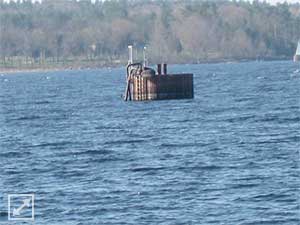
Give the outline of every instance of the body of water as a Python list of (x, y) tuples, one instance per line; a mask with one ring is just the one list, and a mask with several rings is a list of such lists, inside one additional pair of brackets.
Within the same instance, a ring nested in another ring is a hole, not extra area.
[(125, 68), (113, 69), (13, 74), (0, 76), (0, 223), (7, 224), (7, 194), (35, 193), (35, 220), (38, 225), (73, 224), (200, 224), (248, 225), (265, 224), (295, 225), (300, 223), (299, 200), (300, 94), (300, 65), (292, 62), (249, 62), (239, 63), (170, 66), (169, 72), (194, 72), (195, 99), (145, 102), (124, 102), (120, 97), (125, 88)]

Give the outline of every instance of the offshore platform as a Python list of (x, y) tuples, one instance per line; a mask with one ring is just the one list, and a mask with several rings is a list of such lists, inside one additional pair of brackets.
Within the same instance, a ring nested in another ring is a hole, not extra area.
[(129, 59), (127, 67), (126, 83), (126, 87), (124, 97), (124, 101), (138, 101), (155, 100), (178, 99), (186, 99), (194, 97), (193, 80), (193, 74), (188, 73), (176, 74), (172, 74), (168, 73), (167, 68), (167, 64), (163, 63), (161, 64), (157, 64), (156, 72), (154, 69), (147, 66), (146, 51), (145, 46), (143, 54), (144, 58), (143, 63), (137, 62), (133, 62), (133, 51), (132, 46), (128, 46), (129, 52)]

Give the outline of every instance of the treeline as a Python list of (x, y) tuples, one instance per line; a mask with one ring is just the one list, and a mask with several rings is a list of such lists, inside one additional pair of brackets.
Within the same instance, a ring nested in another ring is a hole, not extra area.
[(240, 1), (205, 1), (193, 0), (179, 1), (125, 0), (105, 1), (97, 0), (93, 4), (91, 1), (45, 0), (41, 3), (28, 1), (8, 2), (0, 1), (0, 54), (4, 67), (8, 58), (18, 58), (32, 63), (49, 61), (58, 62), (77, 59), (81, 61), (110, 62), (118, 60), (127, 61), (127, 45), (132, 44), (141, 50), (146, 45), (149, 57), (152, 62), (165, 61), (176, 63), (218, 60), (271, 58), (280, 58), (291, 57), (295, 50), (297, 41), (300, 37), (300, 4), (280, 4), (274, 6), (256, 1), (252, 3)]

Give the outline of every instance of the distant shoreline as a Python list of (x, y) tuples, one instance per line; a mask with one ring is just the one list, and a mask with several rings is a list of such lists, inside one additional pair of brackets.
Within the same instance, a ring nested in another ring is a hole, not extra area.
[(93, 67), (61, 67), (43, 68), (0, 68), (0, 74), (4, 74), (21, 73), (28, 73), (43, 72), (47, 72), (64, 71), (71, 71), (86, 70), (91, 69), (91, 70), (95, 69), (110, 68), (114, 68), (122, 66), (122, 64), (117, 65), (113, 65), (112, 63), (112, 65)]
[[(70, 71), (74, 70), (74, 71), (79, 70), (92, 69), (90, 68), (71, 68), (73, 69), (67, 68), (38, 68), (30, 69), (26, 68), (22, 69), (16, 69), (14, 68), (10, 69), (6, 69), (0, 68), (0, 74), (6, 74), (23, 73), (30, 73), (47, 72), (64, 71)], [(106, 68), (104, 67), (98, 67), (101, 68)], [(96, 69), (98, 68), (93, 68)]]
[[(90, 70), (93, 70), (107, 68), (114, 68), (121, 67), (126, 65), (126, 63), (123, 64), (121, 63), (116, 64), (112, 63), (110, 64), (108, 63), (102, 66), (88, 66), (66, 67), (55, 67), (47, 68), (43, 67), (31, 68), (0, 68), (0, 75), (10, 74), (21, 73), (32, 73), (45, 72), (66, 71)], [(291, 61), (293, 60), (288, 57), (284, 57), (280, 58), (273, 58), (251, 59), (227, 59), (211, 60), (195, 62), (193, 62), (169, 63), (172, 64), (179, 64), (177, 65), (184, 64), (204, 64), (225, 63), (241, 63), (245, 62), (262, 61)]]

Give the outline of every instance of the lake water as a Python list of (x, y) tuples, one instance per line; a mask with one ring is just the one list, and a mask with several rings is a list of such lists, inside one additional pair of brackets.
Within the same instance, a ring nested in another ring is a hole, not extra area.
[(125, 68), (73, 71), (0, 75), (0, 224), (7, 224), (7, 204), (8, 194), (35, 193), (35, 224), (139, 224), (222, 224), (226, 225), (247, 224), (300, 224), (299, 197), (300, 179), (300, 65), (292, 62), (250, 62), (242, 63), (192, 65), (176, 65), (168, 67), (171, 72), (194, 72), (195, 99), (145, 102), (125, 102), (121, 99), (125, 86)]

